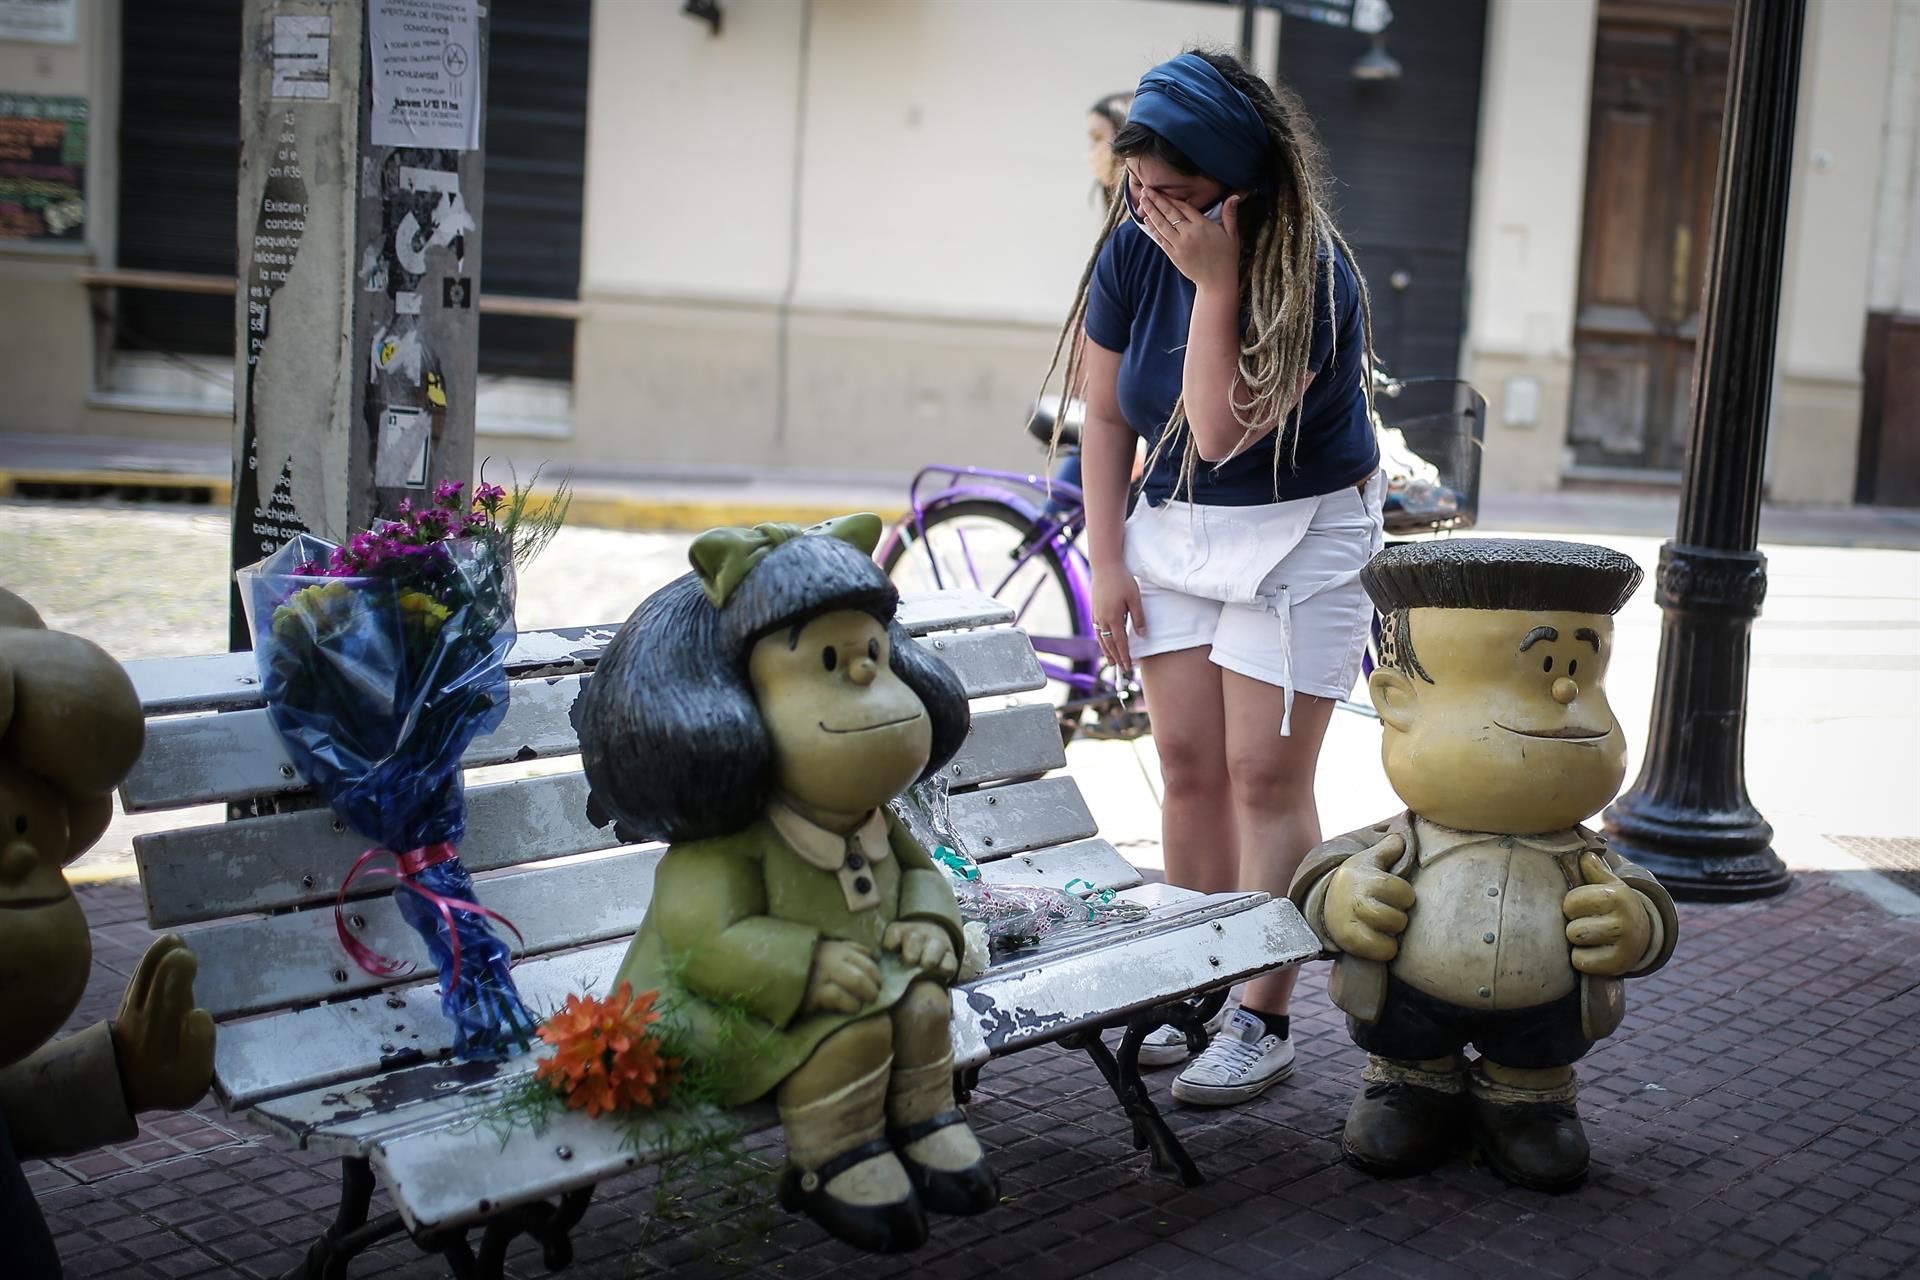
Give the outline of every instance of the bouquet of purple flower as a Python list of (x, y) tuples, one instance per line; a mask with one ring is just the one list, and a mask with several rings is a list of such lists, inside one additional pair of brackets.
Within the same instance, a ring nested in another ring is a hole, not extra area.
[[(455, 1026), (454, 1049), (463, 1058), (499, 1057), (529, 1043), (539, 1021), (523, 1006), (510, 975), (511, 951), (487, 922), (511, 923), (480, 904), (456, 849), (466, 830), (461, 758), (473, 739), (497, 728), (507, 711), (509, 684), (503, 661), (514, 640), (515, 571), (551, 539), (566, 511), (565, 488), (536, 515), (529, 515), (530, 488), (482, 484), (468, 502), (459, 483), (447, 482), (422, 509), (402, 502), (398, 519), (380, 522), (341, 546), (304, 534), (239, 576), (267, 709), (296, 770), (354, 831), (375, 843), (344, 879), (339, 904), (362, 873), (395, 878), (397, 909), (422, 937), (439, 972), (443, 1010)], [(337, 904), (336, 925), (342, 945), (365, 971), (389, 977), (411, 966), (381, 956), (349, 933)]]

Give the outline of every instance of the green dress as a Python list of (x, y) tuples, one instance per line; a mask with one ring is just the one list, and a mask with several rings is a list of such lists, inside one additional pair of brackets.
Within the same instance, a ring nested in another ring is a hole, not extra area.
[[(808, 1059), (825, 1037), (849, 1023), (892, 1008), (922, 971), (880, 944), (887, 926), (897, 921), (928, 921), (945, 928), (957, 958), (963, 950), (962, 922), (948, 879), (888, 809), (878, 810), (851, 838), (833, 835), (778, 806), (737, 834), (672, 846), (658, 868), (650, 905), (616, 979), (630, 981), (637, 992), (657, 989), (691, 1056), (725, 1053), (730, 1060), (717, 1101), (737, 1106), (765, 1095)], [(836, 938), (861, 944), (874, 955), (883, 979), (878, 997), (856, 1014), (800, 1013), (817, 941)], [(734, 1006), (741, 1014), (722, 1018), (715, 1006)]]

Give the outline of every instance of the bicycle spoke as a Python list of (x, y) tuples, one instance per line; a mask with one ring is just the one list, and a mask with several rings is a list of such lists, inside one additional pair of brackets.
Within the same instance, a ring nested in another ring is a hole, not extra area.
[(956, 526), (955, 531), (956, 538), (960, 544), (963, 560), (976, 590), (985, 590), (975, 563), (964, 526)]

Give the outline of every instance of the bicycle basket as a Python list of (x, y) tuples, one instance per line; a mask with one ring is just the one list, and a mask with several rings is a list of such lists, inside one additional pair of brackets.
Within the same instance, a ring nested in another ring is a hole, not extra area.
[(1385, 508), (1385, 528), (1391, 534), (1473, 527), (1477, 517), (1486, 408), (1485, 400), (1464, 380), (1438, 378), (1388, 380), (1374, 390), (1374, 411), (1388, 487)]

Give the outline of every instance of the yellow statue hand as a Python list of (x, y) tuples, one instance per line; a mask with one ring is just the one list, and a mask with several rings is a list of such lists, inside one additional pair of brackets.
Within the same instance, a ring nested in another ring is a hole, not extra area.
[(1416, 903), (1413, 884), (1390, 871), (1405, 851), (1404, 838), (1396, 834), (1347, 859), (1330, 877), (1322, 918), (1329, 938), (1339, 950), (1359, 958), (1387, 962), (1397, 954), (1399, 936), (1408, 926), (1408, 912)]
[(901, 921), (889, 925), (882, 937), (882, 947), (898, 952), (907, 963), (918, 967), (924, 972), (943, 981), (950, 981), (957, 971), (959, 962), (946, 930), (938, 925), (923, 921)]
[(1652, 923), (1639, 895), (1612, 871), (1598, 852), (1583, 853), (1580, 863), (1584, 884), (1569, 891), (1562, 906), (1568, 922), (1565, 933), (1573, 948), (1571, 962), (1579, 972), (1600, 976), (1621, 976), (1635, 967), (1647, 950), (1652, 934)]
[(198, 960), (178, 936), (166, 935), (156, 940), (141, 959), (111, 1028), (130, 1111), (191, 1108), (205, 1095), (212, 1079), (215, 1027), (208, 1011), (194, 1007), (192, 989)]

